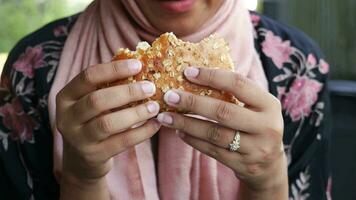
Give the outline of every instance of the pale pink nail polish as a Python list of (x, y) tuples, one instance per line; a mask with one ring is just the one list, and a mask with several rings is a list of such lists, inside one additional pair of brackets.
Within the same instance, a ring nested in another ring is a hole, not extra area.
[(189, 67), (185, 69), (184, 72), (185, 76), (188, 77), (194, 78), (198, 76), (199, 74), (199, 69), (194, 67)]
[(142, 65), (140, 61), (132, 59), (133, 60), (130, 60), (128, 61), (129, 69), (132, 73), (136, 73), (140, 71), (142, 67)]
[(144, 93), (149, 94), (154, 94), (155, 92), (155, 85), (153, 83), (146, 81), (141, 83), (141, 87)]
[(179, 94), (171, 90), (169, 90), (169, 91), (165, 93), (164, 98), (165, 102), (168, 103), (175, 104), (179, 103), (180, 99), (180, 98)]
[(150, 113), (153, 113), (158, 112), (159, 108), (159, 104), (156, 102), (151, 102), (147, 104), (147, 108)]
[(166, 124), (171, 125), (173, 123), (173, 119), (172, 116), (166, 113), (160, 113), (157, 117), (158, 121), (164, 124)]

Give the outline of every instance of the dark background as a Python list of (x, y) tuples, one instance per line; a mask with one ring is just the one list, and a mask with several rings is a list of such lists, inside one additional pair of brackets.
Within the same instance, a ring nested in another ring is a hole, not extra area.
[[(356, 80), (356, 42), (354, 38), (356, 35), (356, 0), (265, 0), (263, 3), (263, 13), (275, 19), (298, 28), (306, 33), (310, 36), (319, 44), (331, 66), (331, 79), (335, 79), (329, 83), (332, 114), (332, 129), (331, 152), (330, 157), (332, 173), (332, 198), (335, 200), (356, 200), (356, 82), (350, 80)], [(334, 81), (336, 79), (345, 79), (341, 81)]]
[(294, 26), (305, 32), (314, 39), (318, 43), (325, 54), (328, 62), (330, 63), (331, 69), (331, 77), (334, 79), (343, 79), (356, 80), (356, 42), (355, 38), (356, 34), (356, 0), (264, 0), (263, 12), (267, 15), (278, 20)]

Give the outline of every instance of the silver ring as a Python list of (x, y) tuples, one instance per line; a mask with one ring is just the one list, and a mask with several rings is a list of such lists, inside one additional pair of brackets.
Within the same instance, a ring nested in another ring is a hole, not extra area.
[(234, 152), (236, 152), (240, 147), (240, 132), (237, 130), (235, 133), (234, 139), (233, 140), (229, 145), (229, 151)]

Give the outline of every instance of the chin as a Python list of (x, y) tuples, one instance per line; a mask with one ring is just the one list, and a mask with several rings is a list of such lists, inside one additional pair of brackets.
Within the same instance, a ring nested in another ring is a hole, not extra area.
[(172, 32), (179, 37), (181, 37), (189, 35), (197, 31), (201, 27), (204, 22), (205, 21), (203, 21), (199, 23), (198, 22), (188, 19), (186, 20), (168, 20), (170, 21), (165, 20), (165, 22), (160, 25), (162, 26), (157, 27), (155, 27), (163, 33), (168, 32)]

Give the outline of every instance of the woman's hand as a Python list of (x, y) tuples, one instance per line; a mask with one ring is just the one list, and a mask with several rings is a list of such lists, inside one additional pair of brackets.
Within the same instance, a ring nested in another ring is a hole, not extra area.
[[(287, 199), (288, 191), (287, 168), (285, 155), (283, 149), (282, 139), (283, 135), (283, 121), (280, 102), (273, 96), (260, 88), (250, 80), (238, 74), (223, 70), (200, 68), (189, 68), (185, 70), (185, 76), (192, 82), (201, 85), (210, 86), (217, 89), (230, 92), (239, 100), (245, 103), (245, 107), (204, 96), (195, 95), (186, 92), (175, 90), (168, 91), (165, 95), (165, 102), (171, 106), (183, 109), (218, 122), (216, 123), (194, 118), (184, 115), (173, 113), (162, 113), (158, 115), (158, 120), (165, 126), (177, 129), (181, 138), (188, 144), (200, 151), (218, 160), (233, 170), (242, 183), (240, 194), (246, 199)], [(240, 143), (241, 147), (235, 152), (229, 151), (229, 144), (233, 141), (236, 131), (239, 131), (241, 136)]]
[[(155, 119), (151, 119), (159, 113), (159, 104), (156, 102), (150, 102), (134, 107), (123, 109), (118, 108), (132, 102), (144, 99), (155, 94), (155, 87), (153, 83), (147, 82), (139, 82), (127, 85), (121, 85), (105, 88), (97, 89), (102, 85), (137, 74), (141, 69), (141, 63), (136, 60), (124, 60), (105, 64), (96, 65), (88, 68), (77, 76), (64, 87), (57, 95), (57, 127), (63, 137), (63, 172), (62, 183), (68, 184), (68, 182), (77, 183), (81, 187), (88, 182), (88, 187), (82, 191), (91, 193), (80, 196), (86, 199), (90, 198), (97, 199), (105, 199), (94, 191), (98, 188), (105, 189), (105, 182), (104, 177), (110, 171), (112, 164), (112, 157), (139, 143), (153, 136), (160, 129), (160, 124)], [(134, 124), (148, 120), (146, 123), (139, 127), (131, 129)], [(92, 187), (96, 188), (91, 191), (87, 190)], [(99, 188), (98, 181), (102, 183)], [(77, 199), (72, 196), (69, 199)]]

